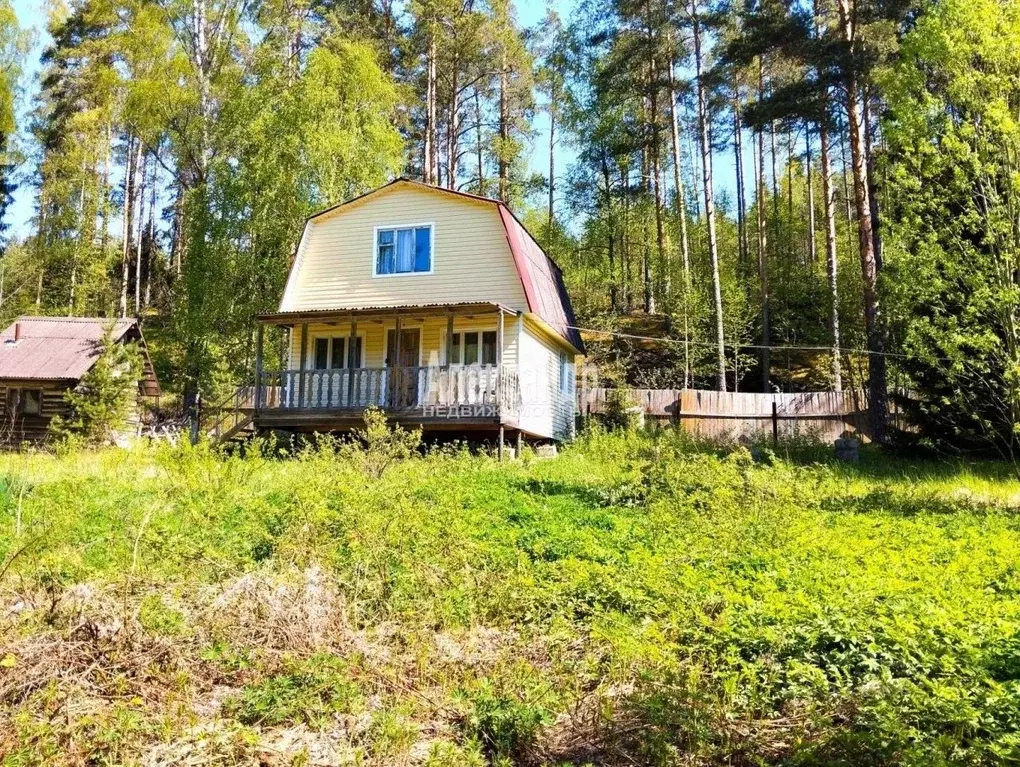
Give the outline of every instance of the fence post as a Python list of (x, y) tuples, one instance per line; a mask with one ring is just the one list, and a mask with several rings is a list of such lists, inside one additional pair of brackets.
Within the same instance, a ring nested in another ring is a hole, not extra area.
[(772, 432), (773, 446), (776, 447), (778, 443), (778, 411), (777, 404), (774, 399), (772, 402)]
[(200, 428), (200, 423), (202, 416), (202, 412), (201, 391), (196, 392), (194, 407), (193, 411), (194, 415), (190, 425), (190, 439), (192, 445), (197, 444), (199, 438)]

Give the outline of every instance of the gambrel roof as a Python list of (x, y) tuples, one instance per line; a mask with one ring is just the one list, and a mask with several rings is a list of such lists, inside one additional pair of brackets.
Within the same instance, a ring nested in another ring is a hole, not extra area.
[(509, 249), (527, 301), (528, 311), (537, 316), (577, 350), (583, 353), (584, 347), (567, 292), (561, 269), (545, 252), (521, 222), (502, 201), (432, 185), (405, 178), (399, 178), (385, 185), (353, 199), (322, 211), (309, 218), (306, 227), (317, 219), (340, 214), (348, 207), (401, 188), (414, 188), (491, 205), (497, 208)]

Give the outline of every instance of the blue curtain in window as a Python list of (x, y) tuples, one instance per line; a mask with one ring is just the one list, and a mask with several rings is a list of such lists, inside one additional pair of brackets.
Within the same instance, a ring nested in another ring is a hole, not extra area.
[(400, 273), (411, 272), (414, 268), (414, 234), (413, 230), (407, 229), (405, 230), (397, 230), (397, 240), (396, 271)]
[(414, 270), (418, 272), (428, 272), (430, 269), (430, 237), (431, 231), (429, 227), (422, 227), (415, 230), (415, 257)]
[(383, 230), (378, 232), (378, 253), (377, 274), (392, 274), (395, 270), (394, 247), (394, 234), (393, 230)]

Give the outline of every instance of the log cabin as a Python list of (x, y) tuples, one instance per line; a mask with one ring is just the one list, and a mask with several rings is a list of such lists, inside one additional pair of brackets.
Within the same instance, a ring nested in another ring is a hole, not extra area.
[[(256, 429), (295, 432), (342, 432), (360, 426), (365, 407), (381, 407), (394, 423), (469, 437), (547, 441), (569, 440), (575, 431), (575, 366), (584, 349), (560, 270), (503, 202), (402, 179), (310, 217), (305, 223), (278, 311), (259, 317), (254, 415)], [(270, 370), (262, 366), (263, 327), (280, 326), (288, 331), (284, 369)]]
[(43, 317), (25, 316), (17, 319), (0, 334), (0, 403), (3, 415), (0, 425), (0, 445), (15, 446), (25, 443), (43, 443), (50, 437), (53, 417), (70, 415), (65, 396), (67, 391), (74, 388), (99, 359), (107, 332), (115, 343), (137, 342), (143, 354), (143, 376), (138, 382), (139, 399), (127, 427), (133, 432), (139, 422), (141, 397), (159, 397), (160, 388), (137, 320), (88, 317)]

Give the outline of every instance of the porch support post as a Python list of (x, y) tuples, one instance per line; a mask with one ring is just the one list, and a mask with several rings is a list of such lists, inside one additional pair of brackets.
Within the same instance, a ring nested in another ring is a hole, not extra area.
[(391, 363), (391, 369), (393, 381), (390, 393), (390, 404), (391, 408), (395, 408), (397, 404), (399, 396), (397, 392), (400, 386), (401, 370), (400, 371), (402, 318), (400, 314), (396, 314), (395, 323), (394, 349), (390, 350), (392, 356)]
[(503, 405), (504, 400), (503, 351), (505, 333), (504, 330), (504, 313), (502, 307), (499, 307), (498, 314), (496, 348), (496, 398), (497, 416), (500, 424), (500, 454), (502, 458), (503, 436), (503, 425), (504, 420)]
[(447, 326), (446, 343), (444, 364), (448, 369), (452, 363), (453, 326), (454, 324), (454, 316), (452, 310), (447, 310)]
[(262, 396), (261, 398), (263, 374), (263, 354), (264, 332), (264, 326), (260, 321), (257, 326), (256, 337), (255, 381), (254, 402), (254, 409), (257, 410), (261, 407)]
[(308, 322), (302, 322), (300, 330), (301, 334), (300, 345), (300, 351), (298, 381), (298, 394), (297, 407), (304, 407), (304, 394), (305, 378), (304, 374), (306, 363), (307, 340), (308, 330)]
[(348, 361), (347, 392), (346, 403), (348, 408), (352, 406), (355, 383), (355, 372), (360, 366), (360, 357), (356, 354), (357, 322), (351, 317), (350, 325), (348, 347)]
[(504, 444), (505, 438), (504, 427), (502, 422), (499, 427), (498, 438), (498, 460), (502, 462), (504, 455)]
[(501, 307), (498, 312), (497, 337), (496, 360), (497, 368), (501, 369), (503, 360), (503, 351), (505, 332), (504, 313)]

